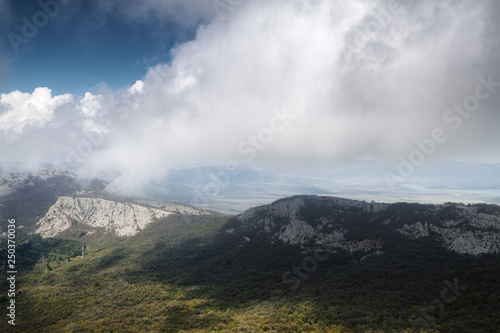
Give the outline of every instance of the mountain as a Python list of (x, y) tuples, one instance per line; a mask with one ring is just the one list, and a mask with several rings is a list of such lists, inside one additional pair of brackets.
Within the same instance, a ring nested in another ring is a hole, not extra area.
[[(52, 177), (29, 176), (7, 194), (0, 197), (3, 231), (0, 254), (5, 259), (7, 252), (5, 219), (16, 219), (16, 288), (17, 330), (29, 332), (89, 331), (152, 332), (495, 332), (500, 325), (500, 256), (499, 252), (500, 206), (484, 204), (434, 204), (370, 202), (327, 196), (304, 195), (288, 197), (230, 216), (177, 204), (113, 197), (104, 191), (105, 184), (97, 180), (82, 181), (69, 174), (56, 174)], [(2, 269), (1, 289), (8, 290), (6, 270)], [(1, 294), (0, 307), (7, 307), (8, 298)], [(0, 320), (0, 330), (7, 332), (12, 328)]]
[[(241, 166), (235, 172), (223, 166), (197, 165), (183, 165), (170, 171), (164, 179), (156, 179), (137, 191), (128, 195), (161, 202), (171, 202), (210, 210), (214, 210), (227, 214), (238, 214), (254, 206), (270, 203), (281, 198), (298, 194), (335, 196), (358, 200), (372, 200), (388, 202), (410, 202), (441, 203), (450, 200), (467, 203), (483, 203), (500, 204), (497, 181), (500, 170), (500, 165), (449, 163), (419, 169), (415, 175), (406, 179), (399, 177), (396, 170), (392, 170), (389, 166), (371, 161), (364, 161), (350, 165), (333, 166), (331, 170), (313, 170), (299, 175), (291, 173), (285, 174)], [(120, 182), (115, 183), (117, 175), (107, 175), (104, 180), (94, 179), (83, 179), (73, 171), (48, 167), (37, 172), (25, 173), (3, 171), (0, 175), (0, 205), (5, 195), (12, 194), (9, 200), (16, 198), (16, 190), (21, 201), (28, 197), (46, 201), (49, 207), (54, 204), (57, 197), (62, 195), (69, 196), (75, 193), (85, 196), (104, 197), (114, 199), (119, 195)], [(37, 215), (34, 220), (27, 216), (31, 223), (35, 223), (41, 218)], [(47, 193), (43, 199), (38, 193)], [(24, 189), (22, 196), (17, 189)]]
[(269, 205), (252, 208), (235, 218), (240, 224), (242, 229), (258, 234), (264, 234), (272, 242), (279, 241), (309, 249), (320, 246), (330, 252), (340, 249), (351, 252), (380, 252), (385, 246), (385, 240), (392, 237), (394, 233), (402, 234), (411, 239), (433, 238), (439, 240), (444, 247), (454, 252), (474, 255), (500, 252), (500, 207), (493, 205), (467, 205), (460, 204), (428, 205), (402, 203), (390, 204), (360, 201), (332, 197), (308, 196), (296, 196), (296, 197), (279, 200)]
[(24, 172), (19, 173), (13, 172), (0, 172), (0, 196), (10, 195), (18, 190), (31, 186), (35, 186), (40, 181), (54, 180), (62, 178), (72, 179), (73, 181), (76, 177), (76, 174), (69, 170), (65, 170), (54, 168), (48, 168), (46, 169), (42, 169), (37, 172)]
[[(491, 205), (467, 205), (447, 203), (443, 205), (395, 204), (377, 203), (322, 196), (296, 196), (276, 201), (272, 204), (252, 208), (239, 215), (230, 222), (237, 223), (239, 229), (259, 236), (264, 234), (271, 244), (278, 242), (293, 245), (299, 245), (302, 249), (311, 250), (316, 247), (320, 247), (331, 253), (340, 250), (351, 252), (382, 253), (385, 245), (385, 239), (392, 237), (392, 233), (399, 233), (410, 239), (434, 238), (440, 241), (443, 247), (458, 253), (475, 255), (500, 252), (500, 207)], [(207, 214), (209, 212), (181, 205), (143, 201), (138, 203), (97, 198), (60, 196), (44, 216), (36, 224), (36, 232), (45, 237), (53, 237), (71, 228), (77, 232), (82, 225), (114, 232), (120, 236), (132, 236), (154, 221), (174, 213), (187, 214)]]
[(45, 216), (37, 222), (37, 228), (36, 232), (41, 234), (44, 237), (53, 237), (68, 229), (72, 226), (78, 224), (79, 227), (82, 224), (96, 228), (103, 228), (108, 231), (113, 230), (118, 236), (132, 236), (154, 221), (174, 213), (187, 214), (209, 214), (201, 210), (185, 206), (175, 204), (159, 203), (149, 203), (145, 201), (141, 204), (136, 204), (129, 202), (122, 202), (98, 198), (72, 197), (61, 196), (57, 200), (55, 204), (51, 206)]

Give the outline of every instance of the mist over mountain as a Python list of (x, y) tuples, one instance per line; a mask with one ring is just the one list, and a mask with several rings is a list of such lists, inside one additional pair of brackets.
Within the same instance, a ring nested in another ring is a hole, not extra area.
[[(269, 203), (280, 198), (300, 194), (311, 194), (339, 196), (354, 199), (383, 202), (397, 202), (404, 201), (426, 203), (443, 203), (449, 201), (468, 203), (500, 203), (500, 164), (475, 164), (451, 162), (421, 169), (418, 176), (405, 179), (384, 175), (387, 171), (384, 165), (373, 161), (366, 161), (333, 168), (326, 170), (310, 170), (299, 174), (289, 173), (280, 173), (272, 170), (251, 168), (240, 166), (236, 173), (224, 167), (211, 165), (185, 165), (170, 171), (167, 176), (160, 181), (150, 182), (132, 196), (138, 199), (179, 203), (232, 214), (239, 213), (253, 206)], [(8, 192), (17, 186), (28, 182), (27, 178), (40, 177), (44, 179), (51, 175), (69, 176), (74, 187), (84, 189), (91, 187), (103, 194), (113, 197), (131, 197), (128, 193), (119, 190), (113, 185), (117, 175), (109, 175), (102, 180), (83, 177), (70, 169), (46, 168), (36, 172), (9, 172), (5, 170), (17, 170), (12, 163), (10, 168), (6, 169), (0, 174), (1, 181), (0, 190)]]

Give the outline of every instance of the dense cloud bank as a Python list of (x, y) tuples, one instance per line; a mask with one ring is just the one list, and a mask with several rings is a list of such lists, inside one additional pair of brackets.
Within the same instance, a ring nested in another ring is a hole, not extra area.
[[(305, 1), (200, 1), (185, 7), (184, 2), (143, 0), (141, 6), (128, 3), (120, 9), (129, 19), (146, 19), (152, 12), (172, 21), (175, 7), (187, 18), (185, 24), (203, 19), (212, 21), (198, 27), (196, 39), (172, 49), (172, 63), (155, 65), (128, 90), (115, 92), (104, 89), (97, 95), (87, 93), (82, 99), (69, 95), (52, 96), (50, 88), (41, 87), (32, 92), (13, 92), (0, 95), (0, 147), (2, 161), (23, 161), (28, 167), (44, 162), (70, 163), (89, 175), (112, 175), (117, 177), (112, 187), (125, 191), (133, 191), (145, 184), (165, 176), (170, 168), (183, 163), (206, 162), (228, 165), (259, 164), (289, 170), (295, 167), (328, 166), (360, 159), (388, 161), (395, 167), (402, 159), (451, 160), (498, 162), (500, 81), (498, 37), (500, 33), (498, 25), (499, 4), (495, 1), (348, 1), (313, 0)], [(117, 6), (115, 0), (101, 7), (103, 14)], [(416, 150), (423, 151), (420, 155), (411, 154)]]

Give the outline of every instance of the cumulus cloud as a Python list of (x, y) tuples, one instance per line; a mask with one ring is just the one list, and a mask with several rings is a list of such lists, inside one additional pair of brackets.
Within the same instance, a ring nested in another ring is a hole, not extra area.
[[(476, 92), (479, 77), (499, 82), (498, 25), (494, 24), (498, 6), (494, 1), (421, 1), (415, 2), (310, 0), (311, 1), (244, 1), (221, 20), (212, 13), (212, 22), (199, 27), (195, 40), (178, 46), (172, 52), (172, 62), (156, 66), (126, 91), (113, 94), (87, 95), (66, 112), (53, 113), (64, 98), (43, 107), (30, 107), (20, 102), (7, 108), (5, 102), (1, 128), (19, 132), (26, 126), (45, 127), (60, 119), (59, 143), (51, 145), (60, 161), (75, 162), (88, 175), (117, 174), (113, 188), (133, 192), (148, 182), (160, 179), (175, 165), (188, 162), (257, 163), (287, 168), (295, 166), (326, 165), (358, 159), (374, 159), (398, 161), (398, 155), (406, 154), (415, 148), (415, 140), (427, 139), (435, 128), (442, 128), (450, 139), (440, 146), (434, 158), (465, 159), (474, 156), (493, 156), (499, 138), (497, 134), (499, 91), (491, 91), (474, 112), (452, 115), (461, 118), (461, 128), (452, 128), (457, 121), (446, 121), (443, 117), (446, 111)], [(170, 16), (177, 7), (189, 9), (179, 1), (158, 2), (151, 0), (137, 15), (143, 15), (154, 8), (162, 8)], [(17, 92), (10, 98), (25, 101), (29, 96)], [(207, 14), (209, 10), (205, 3), (197, 10)]]
[(130, 94), (141, 94), (144, 88), (144, 82), (141, 80), (139, 80), (127, 90)]
[(0, 130), (5, 134), (9, 132), (22, 133), (26, 127), (41, 127), (52, 120), (54, 114), (54, 110), (64, 104), (72, 102), (72, 95), (68, 94), (52, 97), (50, 88), (36, 88), (32, 94), (28, 93), (24, 93), (17, 91), (7, 94), (0, 94)]

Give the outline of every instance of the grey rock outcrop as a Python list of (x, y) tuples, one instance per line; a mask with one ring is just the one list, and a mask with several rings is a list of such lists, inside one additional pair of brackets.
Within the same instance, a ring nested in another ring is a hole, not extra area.
[(41, 234), (44, 237), (53, 237), (69, 228), (74, 224), (78, 223), (115, 232), (118, 236), (132, 236), (154, 221), (167, 216), (175, 212), (195, 214), (202, 214), (205, 212), (195, 209), (179, 205), (167, 205), (165, 209), (154, 208), (141, 205), (98, 198), (72, 197), (63, 197), (58, 198), (55, 204), (51, 207), (44, 217), (37, 222), (37, 228), (36, 232)]
[(345, 238), (348, 228), (338, 227), (338, 223), (345, 222), (341, 216), (343, 211), (352, 208), (365, 212), (383, 211), (387, 204), (371, 203), (332, 197), (313, 197), (319, 205), (328, 207), (336, 214), (325, 216), (319, 216), (313, 220), (306, 220), (301, 212), (308, 204), (300, 197), (287, 198), (271, 204), (252, 208), (239, 215), (237, 219), (242, 225), (244, 229), (266, 234), (272, 244), (278, 241), (292, 245), (299, 245), (307, 251), (319, 247), (331, 252), (341, 249), (351, 253), (358, 251), (369, 253), (377, 250), (383, 245), (379, 239), (369, 239), (355, 240)]
[[(500, 253), (500, 208), (496, 206), (451, 204), (437, 205), (403, 204), (388, 204), (353, 200), (331, 197), (307, 196), (298, 196), (279, 200), (271, 204), (252, 208), (236, 217), (243, 230), (263, 235), (274, 245), (277, 241), (292, 245), (297, 245), (307, 251), (319, 246), (330, 252), (341, 250), (352, 253), (357, 252), (382, 254), (384, 245), (382, 238), (391, 239), (393, 233), (399, 233), (406, 237), (420, 241), (430, 237), (441, 242), (442, 246), (457, 253), (476, 255), (491, 253)], [(423, 220), (415, 222), (415, 216), (420, 216)], [(405, 223), (406, 218), (414, 221)]]
[[(396, 230), (408, 237), (416, 239), (424, 237), (428, 237), (434, 234), (439, 235), (445, 247), (457, 253), (477, 255), (487, 253), (500, 253), (500, 222), (499, 217), (485, 214), (470, 215), (470, 211), (464, 219), (446, 221), (442, 226), (431, 224), (418, 222), (410, 225), (406, 224), (400, 229)], [(466, 219), (473, 216), (473, 220), (469, 222)]]
[(456, 218), (444, 221), (439, 225), (428, 223), (424, 223), (418, 222), (410, 225), (406, 224), (400, 229), (396, 230), (408, 237), (416, 239), (424, 237), (428, 237), (433, 234), (438, 236), (443, 241), (443, 245), (450, 250), (459, 253), (476, 255), (488, 253), (500, 253), (500, 216), (492, 214), (478, 213), (475, 208), (464, 206), (458, 206), (457, 210)]

